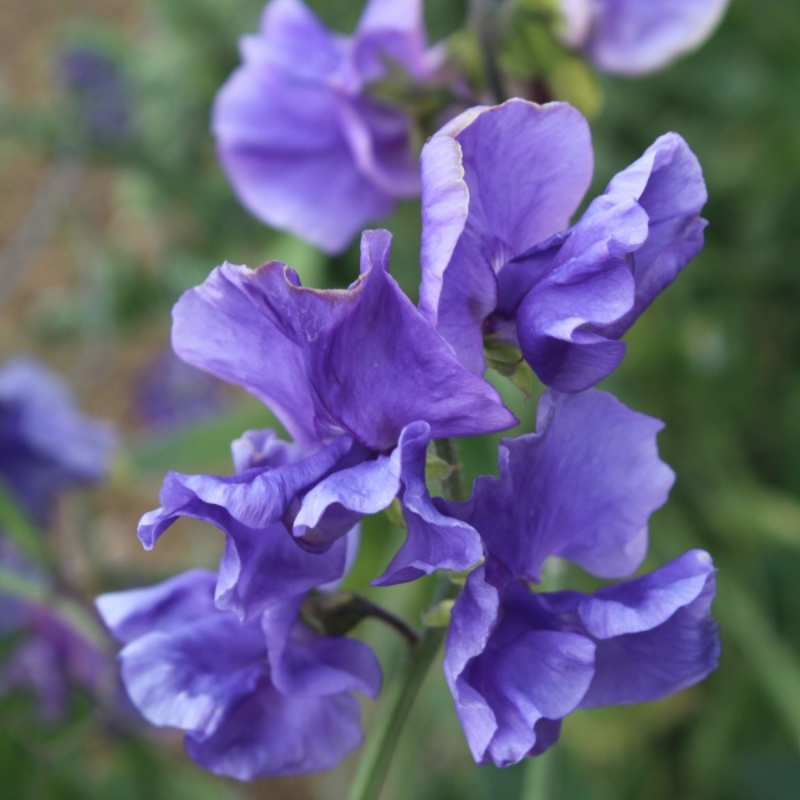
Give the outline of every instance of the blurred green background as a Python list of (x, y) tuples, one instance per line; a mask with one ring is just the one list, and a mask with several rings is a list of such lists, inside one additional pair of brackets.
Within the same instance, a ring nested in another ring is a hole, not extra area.
[[(595, 193), (666, 130), (681, 132), (701, 159), (709, 189), (706, 249), (628, 334), (628, 357), (607, 385), (631, 407), (665, 420), (660, 452), (679, 476), (670, 503), (652, 519), (649, 567), (693, 546), (709, 549), (719, 568), (715, 613), (723, 631), (722, 667), (702, 685), (657, 704), (575, 713), (566, 722), (553, 765), (557, 800), (793, 800), (800, 796), (800, 266), (800, 22), (796, 0), (734, 0), (719, 30), (702, 49), (659, 74), (635, 81), (599, 77), (604, 103), (592, 122), (596, 152)], [(346, 285), (357, 275), (357, 244), (335, 260), (252, 219), (235, 202), (215, 161), (207, 123), (211, 98), (237, 61), (236, 38), (256, 26), (261, 0), (0, 0), (0, 354), (33, 353), (68, 377), (89, 412), (118, 421), (127, 441), (108, 486), (64, 504), (57, 540), (65, 571), (88, 599), (99, 591), (152, 582), (189, 566), (216, 564), (222, 537), (198, 524), (181, 524), (152, 554), (141, 553), (134, 532), (139, 515), (156, 505), (159, 483), (166, 469), (227, 472), (229, 442), (246, 428), (271, 424), (265, 409), (232, 389), (220, 415), (167, 433), (148, 433), (138, 421), (132, 399), (146, 363), (169, 343), (169, 309), (179, 294), (224, 260), (255, 266), (271, 258), (289, 262), (310, 285)], [(205, 775), (182, 754), (179, 736), (144, 728), (116, 729), (84, 697), (76, 696), (68, 718), (53, 726), (39, 720), (32, 698), (13, 695), (0, 699), (0, 791), (7, 798), (342, 798), (359, 754), (328, 775), (242, 786)], [(472, 764), (441, 673), (434, 670), (408, 724), (384, 797), (447, 800), (518, 797), (536, 762), (502, 771)], [(85, 101), (65, 82), (63, 57), (76, 49), (102, 53), (119, 71), (125, 135), (104, 137), (87, 127)], [(384, 224), (394, 233), (393, 273), (413, 297), (418, 283), (419, 205), (407, 202)], [(362, 583), (386, 562), (400, 535), (386, 516), (367, 521), (364, 549), (350, 583)], [(426, 7), (432, 41), (448, 35), (463, 23), (465, 2), (437, 0)], [(468, 476), (495, 470), (497, 436), (465, 443), (461, 451)], [(421, 584), (375, 594), (416, 623), (429, 588)], [(402, 644), (373, 622), (359, 630), (378, 650), (388, 679), (402, 656)], [(361, 9), (358, 0), (311, 3), (334, 28), (350, 31)], [(502, 390), (530, 431), (534, 406), (505, 384)], [(375, 707), (365, 708), (367, 732)]]

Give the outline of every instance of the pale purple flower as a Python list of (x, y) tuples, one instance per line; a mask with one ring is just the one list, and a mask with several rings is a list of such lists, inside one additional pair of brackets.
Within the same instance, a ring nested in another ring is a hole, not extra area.
[(330, 32), (300, 0), (271, 0), (264, 9), (259, 32), (242, 38), (240, 45), (243, 63), (219, 90), (211, 116), (219, 160), (238, 198), (253, 215), (272, 226), (285, 229), (331, 253), (343, 250), (367, 222), (387, 216), (399, 198), (415, 197), (419, 192), (419, 177), (411, 140), (411, 118), (405, 111), (370, 96), (369, 85), (388, 77), (388, 64), (396, 64), (417, 82), (430, 81), (442, 61), (442, 49), (427, 50), (421, 0), (369, 0), (354, 35), (347, 37)]
[(422, 152), (423, 209), (421, 311), (451, 344), (465, 365), (480, 375), (485, 369), (483, 346), (485, 336), (517, 346), (543, 383), (562, 391), (580, 391), (593, 385), (613, 371), (623, 358), (625, 347), (620, 338), (640, 314), (702, 248), (705, 221), (698, 216), (707, 196), (699, 163), (682, 138), (673, 133), (662, 136), (638, 160), (611, 180), (604, 194), (595, 199), (572, 227), (567, 226), (589, 185), (594, 165), (588, 124), (579, 112), (563, 102), (540, 105), (513, 99), (500, 106), (470, 109), (448, 124), (427, 143)]
[(480, 557), (480, 542), (472, 528), (442, 515), (433, 504), (424, 481), (426, 449), (431, 438), (479, 434), (511, 427), (516, 421), (491, 386), (462, 366), (449, 346), (411, 304), (387, 272), (390, 236), (383, 230), (363, 234), (361, 277), (346, 291), (318, 291), (302, 287), (294, 271), (273, 261), (254, 271), (226, 264), (214, 271), (205, 284), (184, 294), (174, 309), (173, 348), (185, 361), (244, 387), (266, 403), (295, 438), (296, 444), (251, 438), (235, 446), (238, 473), (230, 477), (168, 474), (161, 495), (162, 507), (142, 517), (138, 536), (148, 549), (179, 515), (210, 521), (227, 534), (217, 593), (218, 603), (248, 619), (281, 599), (341, 577), (348, 549), (343, 537), (364, 515), (384, 509), (398, 495), (408, 524), (408, 541), (377, 582), (394, 584), (440, 568), (467, 569)]
[(108, 423), (83, 416), (75, 407), (74, 400), (67, 386), (55, 375), (31, 359), (17, 358), (7, 362), (0, 370), (0, 477), (8, 486), (17, 502), (32, 519), (42, 525), (46, 524), (57, 494), (68, 487), (93, 483), (102, 479), (107, 472), (115, 440), (112, 428)]
[(299, 774), (331, 768), (361, 743), (360, 710), (354, 691), (375, 699), (381, 687), (380, 668), (370, 648), (355, 640), (324, 635), (311, 628), (298, 616), (303, 597), (292, 598), (245, 624), (229, 612), (217, 610), (214, 603), (215, 574), (193, 569), (151, 588), (106, 594), (97, 599), (98, 610), (115, 638), (125, 645), (120, 654), (122, 679), (134, 705), (151, 724), (185, 730), (185, 745), (190, 758), (213, 773), (242, 780)]
[(590, 61), (603, 71), (621, 75), (641, 75), (663, 68), (679, 57), (699, 47), (713, 32), (728, 6), (728, 0), (561, 0), (565, 23), (562, 38), (567, 45), (582, 50)]
[(545, 393), (540, 404), (536, 433), (500, 442), (500, 478), (478, 477), (468, 503), (440, 503), (442, 510), (477, 528), (485, 544), (486, 563), (472, 573), (453, 607), (444, 667), (466, 737), (476, 761), (505, 766), (545, 750), (557, 740), (561, 719), (576, 708), (658, 699), (698, 682), (716, 667), (719, 654), (718, 630), (709, 613), (714, 590), (714, 569), (709, 555), (694, 550), (650, 574), (586, 595), (571, 591), (533, 594), (527, 584), (541, 581), (543, 564), (551, 555), (569, 559), (598, 577), (627, 577), (639, 566), (646, 552), (648, 518), (666, 499), (674, 474), (658, 457), (655, 437), (662, 423), (628, 409), (610, 395), (592, 390), (577, 394)]

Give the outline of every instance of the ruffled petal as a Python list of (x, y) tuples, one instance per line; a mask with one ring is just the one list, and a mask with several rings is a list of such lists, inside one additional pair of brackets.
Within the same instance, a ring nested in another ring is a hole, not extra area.
[(510, 765), (537, 751), (537, 724), (543, 736), (541, 750), (553, 743), (557, 735), (552, 724), (578, 706), (594, 674), (594, 644), (587, 636), (561, 630), (555, 618), (543, 609), (523, 585), (511, 585), (501, 594), (485, 580), (485, 573), (482, 567), (471, 574), (453, 609), (445, 659), (445, 673), (454, 696), (458, 714), (477, 763), (492, 761), (499, 767)]
[[(706, 677), (717, 667), (720, 654), (719, 630), (710, 613), (710, 607), (716, 590), (713, 563), (704, 551), (691, 551), (680, 558), (640, 579), (602, 590), (581, 603), (579, 614), (591, 636), (595, 630), (605, 636), (597, 641), (596, 675), (581, 705), (587, 707), (657, 700), (693, 685)], [(632, 632), (614, 635), (615, 630)]]
[(349, 445), (344, 437), (308, 459), (272, 469), (252, 469), (232, 477), (167, 475), (161, 495), (162, 507), (143, 516), (139, 526), (139, 537), (146, 548), (151, 549), (160, 535), (179, 517), (191, 517), (211, 523), (226, 534), (225, 546), (220, 564), (216, 595), (218, 607), (233, 611), (243, 619), (250, 619), (272, 604), (341, 578), (346, 569), (348, 547), (344, 540), (334, 543), (325, 553), (311, 553), (300, 547), (283, 524), (282, 519), (299, 492), (325, 475)]
[(381, 670), (373, 651), (360, 641), (339, 636), (321, 636), (297, 618), (303, 598), (293, 600), (273, 607), (265, 613), (262, 622), (269, 659), (273, 684), (285, 695), (326, 696), (349, 690), (358, 691), (373, 699), (377, 698), (381, 685)]
[(496, 305), (495, 273), (507, 262), (567, 226), (589, 184), (594, 166), (588, 125), (580, 113), (563, 102), (540, 106), (520, 100), (511, 100), (498, 107), (470, 109), (447, 125), (422, 149), (423, 198), (422, 279), (419, 307), (452, 345), (465, 365), (477, 373), (483, 372), (482, 323)]
[(660, 293), (671, 284), (690, 260), (700, 252), (704, 243), (703, 231), (708, 223), (698, 215), (708, 198), (700, 164), (684, 140), (678, 134), (670, 133), (660, 137), (639, 159), (613, 179), (606, 190), (606, 198), (620, 198), (619, 203), (634, 198), (649, 217), (647, 239), (632, 255), (633, 271), (636, 287), (633, 307), (619, 320), (600, 329), (605, 337), (619, 338)]
[[(129, 642), (120, 654), (122, 677), (129, 696), (139, 711), (154, 725), (175, 727), (205, 736), (214, 733), (232, 705), (252, 691), (267, 668), (264, 640), (259, 623), (243, 625), (232, 614), (208, 608), (212, 587), (204, 580), (206, 613), (177, 624), (173, 614), (167, 619), (168, 627), (158, 627), (164, 620), (151, 605), (152, 597), (135, 592), (145, 603), (139, 614), (149, 615), (157, 627)], [(177, 602), (182, 604), (186, 582), (173, 581), (171, 587), (159, 587), (162, 607), (170, 590), (178, 592)], [(134, 596), (127, 601), (133, 606), (138, 598)], [(198, 593), (201, 588), (199, 580), (196, 585)]]
[(126, 644), (152, 631), (168, 632), (174, 628), (204, 617), (215, 610), (213, 592), (217, 577), (213, 572), (195, 568), (151, 587), (104, 594), (96, 598), (95, 603), (98, 611), (106, 626), (117, 641)]
[(389, 585), (412, 580), (439, 569), (464, 570), (478, 561), (482, 553), (480, 538), (472, 527), (460, 520), (446, 516), (435, 507), (426, 487), (425, 468), (427, 447), (430, 440), (430, 426), (422, 421), (407, 425), (401, 434), (399, 444), (392, 454), (335, 473), (315, 486), (305, 497), (294, 523), (294, 534), (313, 545), (324, 544), (339, 535), (341, 528), (368, 514), (374, 514), (388, 507), (395, 497), (399, 496), (407, 527), (407, 539), (382, 576), (373, 581), (373, 585)]
[(290, 776), (331, 769), (362, 743), (359, 702), (348, 692), (323, 697), (287, 696), (278, 691), (266, 678), (262, 678), (255, 690), (235, 706), (213, 735), (201, 738), (189, 734), (185, 740), (186, 750), (192, 759), (212, 773), (245, 781), (266, 777)]
[(633, 412), (609, 394), (593, 390), (568, 396), (547, 391), (540, 400), (536, 433), (500, 441), (500, 480), (487, 475), (475, 481), (472, 499), (466, 504), (447, 504), (448, 511), (477, 528), (488, 549), (488, 567), (509, 576), (539, 582), (544, 559), (556, 555), (573, 561), (598, 577), (622, 577), (634, 571), (642, 561), (647, 548), (647, 522), (650, 514), (664, 503), (675, 477), (671, 469), (658, 458), (655, 435), (663, 426), (658, 420)]

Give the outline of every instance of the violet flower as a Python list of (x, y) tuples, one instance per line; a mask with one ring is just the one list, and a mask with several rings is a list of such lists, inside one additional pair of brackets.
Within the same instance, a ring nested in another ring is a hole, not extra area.
[(631, 411), (609, 395), (592, 390), (572, 395), (544, 394), (540, 405), (537, 433), (500, 442), (500, 478), (479, 477), (468, 504), (445, 503), (447, 511), (474, 526), (484, 539), (487, 561), (470, 575), (453, 608), (443, 667), (475, 761), (506, 766), (542, 752), (558, 740), (561, 720), (575, 708), (656, 700), (700, 681), (716, 668), (719, 655), (719, 630), (709, 614), (715, 589), (713, 565), (709, 554), (695, 549), (652, 573), (586, 595), (572, 591), (532, 594), (527, 582), (539, 583), (543, 561), (554, 555), (569, 559), (596, 576), (618, 578), (632, 573), (645, 555), (648, 516), (664, 502), (674, 477), (671, 471), (658, 457), (654, 438), (660, 422)]
[(241, 623), (234, 614), (216, 609), (214, 601), (215, 574), (202, 570), (191, 570), (151, 588), (112, 593), (97, 598), (97, 608), (115, 638), (125, 645), (120, 654), (122, 678), (132, 702), (151, 724), (184, 730), (186, 751), (194, 761), (215, 774), (243, 780), (300, 774), (331, 768), (361, 743), (360, 712), (355, 690), (374, 699), (380, 690), (381, 672), (372, 650), (357, 640), (321, 635), (298, 617), (303, 596), (284, 602), (248, 623)]
[(29, 358), (17, 358), (7, 362), (0, 370), (0, 476), (24, 511), (41, 526), (47, 522), (58, 492), (69, 487), (97, 482), (106, 474), (115, 442), (113, 431), (108, 423), (83, 416), (76, 410), (73, 398), (67, 386), (55, 375)]
[(212, 126), (220, 162), (239, 200), (254, 216), (275, 227), (285, 229), (330, 253), (342, 251), (366, 222), (387, 216), (399, 198), (415, 197), (419, 192), (419, 177), (411, 140), (411, 118), (405, 111), (370, 96), (368, 87), (388, 77), (388, 63), (396, 64), (417, 82), (431, 81), (442, 60), (442, 49), (426, 49), (421, 0), (369, 0), (353, 37), (332, 34), (300, 0), (271, 0), (264, 9), (259, 33), (241, 38), (240, 46), (243, 63), (220, 89), (212, 111)]
[(700, 165), (682, 138), (672, 132), (659, 138), (642, 157), (612, 179), (604, 194), (595, 199), (572, 227), (567, 227), (591, 181), (593, 158), (588, 124), (579, 112), (565, 103), (539, 105), (516, 99), (497, 107), (471, 109), (450, 122), (427, 143), (422, 152), (423, 214), (421, 310), (453, 347), (465, 365), (480, 375), (484, 372), (483, 336), (518, 346), (540, 380), (559, 391), (579, 391), (590, 387), (613, 371), (623, 358), (626, 346), (618, 339), (702, 247), (705, 221), (698, 216), (707, 196)]
[(221, 378), (239, 384), (266, 403), (296, 440), (292, 446), (269, 436), (236, 444), (238, 474), (230, 477), (167, 475), (161, 495), (162, 507), (142, 517), (138, 536), (148, 549), (179, 515), (207, 520), (227, 533), (217, 592), (218, 604), (248, 619), (281, 600), (340, 577), (346, 561), (345, 535), (364, 514), (378, 512), (399, 495), (408, 526), (408, 540), (378, 583), (395, 583), (441, 568), (467, 569), (480, 558), (480, 542), (472, 527), (443, 516), (433, 504), (424, 481), (426, 449), (430, 438), (473, 435), (510, 428), (516, 421), (491, 386), (462, 366), (449, 346), (411, 304), (388, 273), (390, 235), (382, 230), (363, 234), (361, 277), (347, 291), (318, 291), (302, 287), (294, 271), (273, 261), (254, 271), (226, 264), (214, 271), (207, 282), (183, 295), (174, 309), (173, 346), (182, 359)]
[(679, 57), (699, 47), (713, 32), (727, 8), (728, 0), (590, 0), (561, 0), (565, 23), (562, 38), (567, 45), (582, 50), (590, 61), (603, 71), (620, 75), (641, 75), (663, 68)]

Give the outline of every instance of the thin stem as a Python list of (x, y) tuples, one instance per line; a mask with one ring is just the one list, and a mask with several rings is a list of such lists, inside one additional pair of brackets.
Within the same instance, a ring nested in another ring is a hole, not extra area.
[[(379, 797), (404, 724), (428, 672), (446, 636), (447, 627), (425, 627), (417, 643), (409, 652), (406, 661), (394, 681), (376, 724), (370, 733), (349, 796), (349, 800), (375, 800)], [(455, 444), (450, 438), (435, 441), (436, 453), (455, 468), (443, 482), (444, 494), (449, 499), (459, 501), (465, 499)], [(439, 577), (431, 604), (431, 608), (444, 600), (454, 597), (460, 589), (444, 574)]]
[(524, 772), (522, 788), (520, 795), (520, 800), (552, 800), (553, 794), (555, 758), (557, 753), (552, 749), (535, 758), (528, 759), (524, 766)]
[(483, 62), (487, 90), (493, 103), (498, 105), (508, 99), (497, 61), (497, 49), (499, 41), (498, 28), (496, 23), (497, 9), (497, 0), (470, 0), (470, 15), (479, 39)]
[[(418, 643), (410, 652), (404, 665), (394, 681), (385, 705), (381, 712), (375, 728), (371, 730), (348, 800), (374, 800), (379, 797), (395, 751), (402, 729), (431, 665), (435, 659), (446, 634), (446, 628), (425, 628)], [(445, 599), (458, 589), (445, 575), (439, 578), (433, 604)]]
[(447, 499), (457, 501), (463, 501), (467, 499), (465, 493), (460, 471), (460, 466), (455, 440), (447, 438), (448, 439), (440, 439), (435, 441), (435, 448), (438, 456), (453, 467), (452, 471), (443, 482), (444, 495)]

